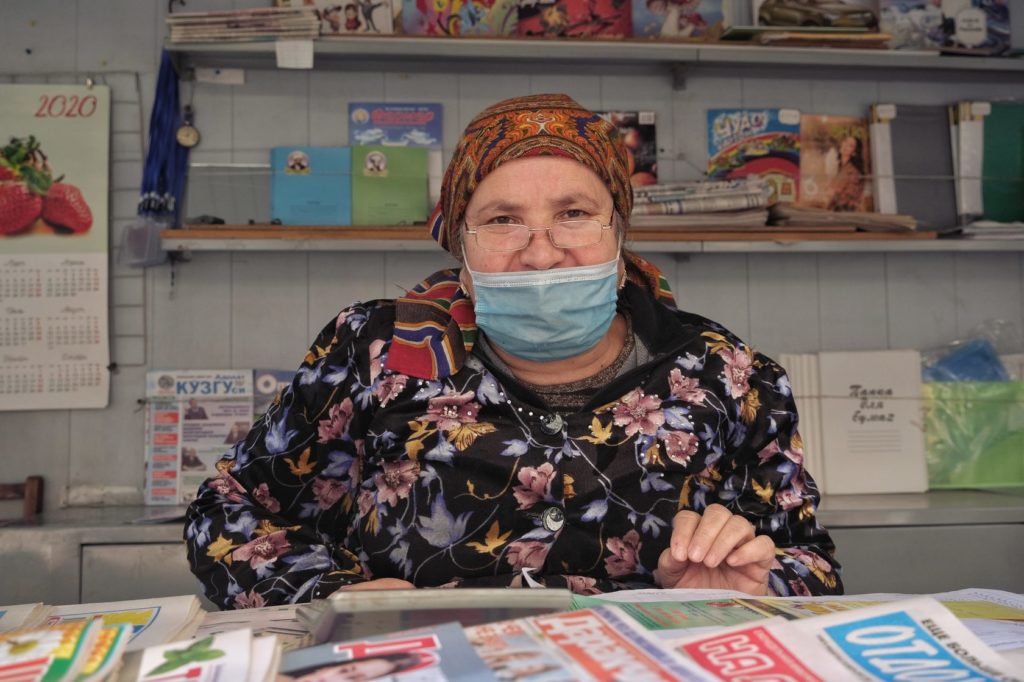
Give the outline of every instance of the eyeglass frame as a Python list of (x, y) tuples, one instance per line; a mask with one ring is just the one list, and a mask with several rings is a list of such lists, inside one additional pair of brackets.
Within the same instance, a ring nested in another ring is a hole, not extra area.
[[(533, 227), (520, 223), (486, 223), (472, 228), (464, 222), (464, 233), (474, 235), (474, 240), (480, 249), (489, 253), (515, 253), (527, 249), (532, 241), (532, 232), (548, 232), (548, 239), (552, 246), (559, 249), (566, 249), (583, 248), (601, 243), (604, 231), (617, 228), (614, 214), (607, 224), (602, 224), (599, 219), (585, 218), (558, 221), (547, 227)], [(523, 246), (517, 249), (503, 250), (493, 250), (483, 246), (479, 241), (479, 228), (489, 225), (515, 226), (525, 228), (530, 233), (530, 237)], [(551, 233), (552, 228), (559, 223), (574, 222), (592, 222), (597, 222), (601, 229), (600, 237), (594, 243), (568, 247), (559, 245), (555, 243)]]

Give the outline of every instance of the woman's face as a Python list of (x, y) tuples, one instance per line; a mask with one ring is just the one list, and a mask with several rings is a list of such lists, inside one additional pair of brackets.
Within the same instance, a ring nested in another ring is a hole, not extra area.
[(396, 672), (395, 664), (387, 660), (370, 658), (361, 660), (356, 660), (325, 668), (301, 677), (297, 682), (357, 682), (376, 679)]
[(856, 151), (857, 143), (855, 137), (847, 136), (842, 141), (840, 147), (840, 153), (843, 159), (850, 159)]
[[(471, 227), (492, 223), (517, 223), (536, 228), (547, 227), (558, 221), (576, 219), (595, 219), (605, 225), (612, 221), (613, 201), (609, 190), (595, 173), (576, 161), (560, 157), (531, 157), (505, 163), (487, 175), (474, 192), (467, 206), (465, 224)], [(488, 252), (479, 248), (473, 235), (462, 234), (468, 267), (479, 272), (503, 272), (537, 270), (598, 264), (614, 259), (618, 253), (618, 237), (612, 229), (603, 231), (600, 242), (591, 246), (569, 249), (555, 247), (546, 232), (534, 232), (527, 247), (517, 252)]]

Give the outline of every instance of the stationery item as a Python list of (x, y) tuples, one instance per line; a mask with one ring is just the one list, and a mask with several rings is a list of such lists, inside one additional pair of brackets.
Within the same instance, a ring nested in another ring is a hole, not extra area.
[(666, 39), (716, 40), (720, 37), (727, 22), (725, 13), (731, 3), (727, 0), (723, 8), (723, 0), (691, 0), (667, 2), (653, 2), (649, 0), (632, 0), (633, 24), (633, 36), (638, 37), (646, 37)]
[(276, 147), (271, 150), (271, 218), (287, 225), (352, 225), (351, 168), (351, 150), (344, 147)]
[(629, 3), (618, 0), (535, 0), (519, 4), (516, 34), (520, 36), (575, 37), (594, 36), (624, 38), (633, 35), (632, 17)]
[(826, 486), (830, 494), (851, 494), (923, 492), (928, 488), (921, 423), (921, 355), (912, 349), (887, 351), (825, 352), (818, 354), (819, 387), (821, 398), (821, 424), (824, 441), (824, 469)]
[(924, 383), (924, 425), (929, 488), (947, 488), (1004, 487), (1024, 484), (1024, 381), (947, 381)]
[(798, 206), (848, 212), (870, 212), (873, 208), (871, 185), (868, 179), (871, 171), (867, 120), (855, 117), (835, 116), (803, 113), (800, 120), (800, 174)]
[(756, 174), (769, 183), (771, 190), (769, 203), (797, 201), (798, 193), (800, 153), (800, 112), (793, 109), (766, 109), (712, 109), (707, 111), (708, 129), (708, 176), (714, 180), (741, 178)]
[(939, 231), (953, 230), (958, 223), (957, 216), (955, 172), (947, 106), (888, 104), (880, 104), (873, 107), (871, 134), (879, 142), (875, 150), (877, 154), (876, 176), (879, 211), (912, 215), (923, 229)]
[(983, 132), (982, 193), (984, 217), (988, 220), (1004, 222), (1024, 221), (1024, 102), (990, 102), (990, 112), (984, 117)]
[(353, 146), (352, 151), (352, 222), (357, 225), (390, 225), (420, 223), (425, 221), (429, 212), (428, 201), (428, 150), (422, 148), (377, 146)]

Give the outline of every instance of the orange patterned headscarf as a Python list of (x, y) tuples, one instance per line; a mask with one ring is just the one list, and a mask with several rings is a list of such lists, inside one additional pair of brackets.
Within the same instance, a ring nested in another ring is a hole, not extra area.
[(615, 126), (562, 93), (526, 96), (505, 100), (484, 110), (469, 123), (460, 140), (445, 174), (439, 201), (429, 221), (432, 237), (443, 247), (458, 256), (460, 252), (460, 229), (470, 197), (484, 177), (506, 161), (535, 156), (560, 156), (575, 160), (596, 173), (610, 190), (617, 214), (628, 223), (633, 201), (628, 170), (627, 153)]

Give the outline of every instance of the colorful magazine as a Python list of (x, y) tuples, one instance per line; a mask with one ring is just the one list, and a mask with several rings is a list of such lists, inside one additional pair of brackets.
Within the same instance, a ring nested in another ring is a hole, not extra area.
[(713, 179), (731, 179), (757, 175), (771, 185), (770, 203), (797, 201), (800, 169), (800, 114), (795, 109), (708, 109), (708, 176)]
[(724, 29), (723, 0), (632, 0), (633, 24), (634, 36), (673, 39), (718, 40)]
[(631, 10), (628, 0), (532, 0), (519, 4), (516, 34), (523, 36), (572, 37), (588, 36), (619, 37), (630, 37), (633, 33)]
[(421, 680), (446, 680), (454, 682), (496, 682), (497, 678), (489, 672), (486, 664), (474, 650), (459, 624), (451, 621), (428, 629), (409, 631), (337, 643), (330, 643), (289, 652), (282, 657), (278, 681), (303, 682), (307, 680), (354, 679)]
[(873, 204), (870, 180), (871, 167), (868, 139), (868, 124), (866, 119), (852, 117), (802, 114), (800, 125), (800, 175), (798, 205), (835, 211), (873, 211)]
[(391, 225), (420, 223), (426, 220), (428, 212), (428, 149), (409, 147), (352, 146), (353, 171), (352, 180), (353, 210), (353, 223), (359, 225)]
[(891, 35), (889, 46), (898, 49), (938, 49), (956, 53), (1001, 54), (1011, 47), (1010, 0), (884, 0), (880, 0), (880, 30)]
[(102, 625), (97, 619), (85, 620), (11, 631), (0, 634), (0, 679), (13, 681), (70, 682), (76, 679), (94, 648), (94, 644)]
[(621, 138), (627, 150), (631, 185), (635, 187), (657, 184), (657, 154), (658, 150), (656, 140), (655, 111), (627, 112), (617, 111), (605, 112), (594, 112), (605, 118), (617, 127)]
[(320, 23), (319, 36), (326, 38), (355, 34), (394, 34), (394, 17), (401, 8), (401, 0), (275, 0), (275, 5), (286, 7), (314, 7)]
[(403, 32), (410, 35), (457, 36), (464, 35), (513, 35), (516, 31), (518, 17), (516, 0), (423, 0), (403, 0), (402, 11)]
[(439, 199), (441, 182), (444, 170), (442, 164), (443, 122), (443, 105), (439, 103), (398, 103), (354, 102), (349, 104), (349, 145), (374, 145), (420, 147), (430, 149), (427, 155), (428, 165), (429, 196), (432, 204)]
[(350, 185), (351, 151), (344, 147), (274, 147), (271, 152), (271, 217), (286, 225), (351, 225), (351, 192)]

